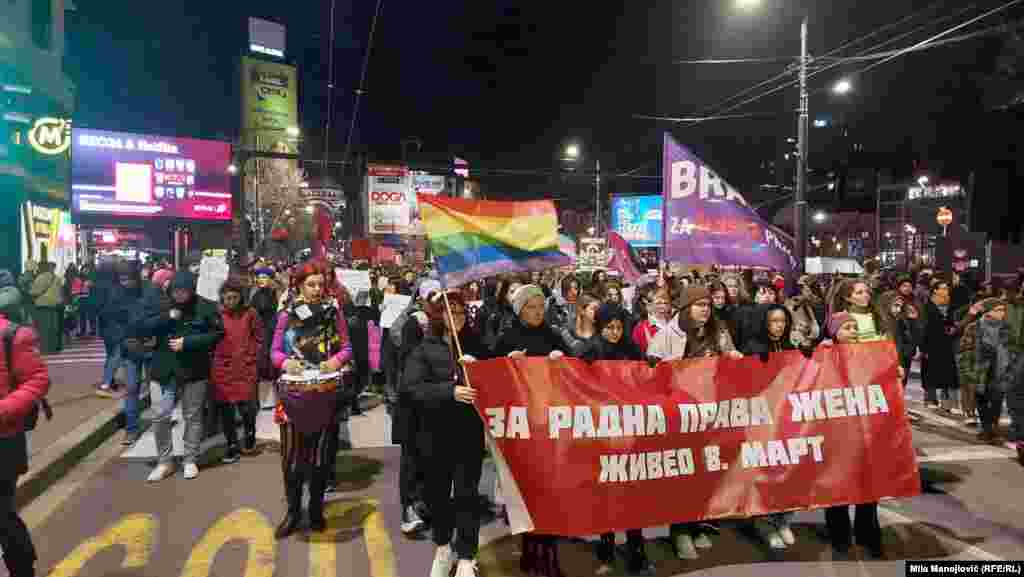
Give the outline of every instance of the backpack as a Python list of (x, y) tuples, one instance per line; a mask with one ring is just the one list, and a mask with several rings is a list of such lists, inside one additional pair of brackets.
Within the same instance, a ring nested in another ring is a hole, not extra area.
[[(3, 331), (2, 336), (4, 351), (4, 357), (7, 361), (10, 381), (9, 386), (11, 392), (17, 388), (17, 384), (15, 380), (13, 364), (13, 345), (15, 336), (17, 331), (20, 327), (13, 323), (9, 322)], [(47, 421), (52, 420), (53, 412), (51, 407), (45, 397), (34, 403), (30, 412), (25, 418), (24, 429), (27, 431), (33, 431), (37, 426), (40, 410), (45, 414)]]

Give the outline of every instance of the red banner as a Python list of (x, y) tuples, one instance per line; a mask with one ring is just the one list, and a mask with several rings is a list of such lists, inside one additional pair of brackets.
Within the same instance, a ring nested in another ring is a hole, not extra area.
[(536, 532), (573, 536), (715, 518), (742, 517), (918, 495), (921, 485), (898, 372), (898, 357), (891, 342), (820, 348), (810, 360), (798, 352), (772, 354), (769, 360), (697, 359), (664, 363), (652, 368), (641, 362), (598, 362), (591, 365), (576, 359), (500, 359), (470, 364), (469, 378), (478, 391), (477, 405), (518, 488)]

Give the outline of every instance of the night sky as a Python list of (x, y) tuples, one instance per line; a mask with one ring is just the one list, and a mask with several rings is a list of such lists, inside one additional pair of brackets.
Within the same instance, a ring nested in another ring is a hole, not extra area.
[[(879, 49), (903, 48), (1001, 4), (1004, 0), (860, 1), (762, 0), (762, 7), (744, 14), (729, 0), (634, 2), (420, 2), (384, 0), (355, 143), (389, 153), (402, 137), (420, 136), (427, 151), (460, 154), (480, 168), (550, 170), (566, 138), (580, 138), (588, 163), (599, 157), (605, 170), (659, 175), (661, 133), (668, 128), (740, 188), (748, 191), (771, 178), (759, 165), (779, 157), (787, 136), (795, 136), (796, 89), (791, 88), (733, 111), (766, 113), (768, 117), (681, 125), (632, 118), (634, 114), (690, 116), (708, 112), (723, 98), (782, 71), (786, 64), (676, 65), (673, 59), (795, 56), (799, 51), (799, 21), (805, 10), (810, 20), (810, 48), (817, 55), (879, 28), (881, 33), (841, 53), (846, 56), (922, 26), (920, 31)], [(329, 2), (316, 0), (230, 2), (190, 1), (153, 4), (124, 0), (74, 0), (79, 10), (68, 15), (68, 69), (80, 90), (76, 121), (79, 126), (197, 137), (234, 138), (239, 127), (237, 60), (246, 47), (246, 16), (276, 19), (288, 27), (289, 58), (299, 65), (302, 78), (301, 119), (306, 133), (318, 131), (324, 122)], [(967, 41), (896, 59), (854, 79), (854, 92), (841, 98), (819, 91), (811, 99), (812, 117), (822, 112), (846, 121), (859, 144), (909, 171), (912, 159), (922, 160), (948, 176), (961, 177), (995, 157), (1015, 158), (1016, 131), (1007, 129), (1007, 117), (981, 113), (1004, 87), (991, 79), (1011, 44), (1005, 35)], [(342, 149), (376, 0), (338, 1), (336, 21), (334, 149)], [(814, 91), (869, 63), (845, 64), (811, 79)], [(954, 33), (961, 34), (1021, 18), (1019, 7)], [(656, 180), (618, 182), (618, 188), (658, 189)], [(519, 185), (499, 181), (488, 186), (515, 190)]]

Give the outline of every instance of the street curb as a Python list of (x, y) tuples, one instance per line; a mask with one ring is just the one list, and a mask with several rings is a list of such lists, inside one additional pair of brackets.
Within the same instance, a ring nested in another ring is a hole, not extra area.
[[(101, 412), (63, 436), (36, 455), (30, 457), (29, 472), (19, 477), (15, 497), (15, 505), (18, 510), (27, 505), (44, 493), (64, 476), (75, 466), (111, 437), (121, 428), (122, 403), (118, 402), (115, 406)], [(140, 411), (149, 406), (148, 396), (140, 401)], [(45, 426), (45, 420), (40, 420), (40, 426)]]

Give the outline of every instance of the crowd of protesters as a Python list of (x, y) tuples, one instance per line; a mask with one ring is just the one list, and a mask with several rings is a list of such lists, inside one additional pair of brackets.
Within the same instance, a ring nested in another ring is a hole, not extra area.
[[(180, 402), (185, 427), (183, 473), (188, 480), (199, 475), (201, 441), (217, 431), (226, 434), (226, 464), (255, 453), (260, 381), (278, 383), (274, 420), (280, 427), (283, 483), (288, 509), (275, 534), (281, 539), (298, 530), (303, 489), (309, 487), (310, 528), (323, 530), (323, 496), (333, 489), (341, 421), (360, 413), (359, 395), (371, 386), (382, 390), (392, 420), (391, 440), (401, 446), (399, 494), (403, 532), (412, 535), (429, 529), (437, 546), (431, 577), (477, 576), (476, 560), (482, 511), (479, 487), (485, 450), (483, 425), (472, 406), (477, 391), (465, 380), (464, 364), (501, 356), (661, 362), (696, 357), (762, 358), (786, 350), (812, 351), (839, 343), (891, 340), (896, 344), (904, 386), (917, 359), (928, 406), (977, 429), (980, 442), (1005, 444), (1024, 453), (1024, 357), (1024, 274), (1010, 287), (973, 283), (957, 274), (947, 279), (923, 268), (912, 275), (800, 276), (791, 288), (781, 274), (712, 271), (672, 275), (665, 269), (629, 285), (606, 271), (554, 270), (494, 277), (441, 293), (429, 268), (373, 267), (369, 289), (354, 294), (338, 283), (334, 268), (358, 268), (366, 265), (309, 261), (291, 266), (259, 260), (236, 265), (214, 301), (196, 294), (200, 259), (193, 254), (177, 271), (166, 263), (108, 263), (95, 269), (71, 266), (61, 278), (47, 262), (30, 268), (19, 280), (0, 273), (0, 297), (5, 289), (20, 295), (16, 304), (0, 298), (0, 329), (6, 320), (34, 326), (39, 341), (41, 354), (58, 352), (66, 335), (101, 336), (107, 357), (97, 394), (123, 399), (126, 447), (140, 438), (140, 401), (155, 382), (162, 394), (153, 419), (159, 462), (147, 480), (155, 483), (175, 473), (171, 436), (173, 408)], [(876, 504), (863, 503), (851, 524), (847, 507), (829, 507), (824, 517), (837, 556), (846, 556), (854, 541), (874, 557), (883, 555)], [(557, 536), (529, 534), (523, 536), (521, 566), (526, 574), (561, 576)], [(700, 550), (713, 547), (718, 523), (678, 523), (670, 526), (672, 548), (680, 559), (697, 559)], [(744, 521), (772, 548), (782, 550), (796, 541), (788, 512)], [(652, 572), (641, 527), (626, 531), (625, 564), (632, 573)], [(339, 387), (326, 392), (280, 384), (309, 370), (326, 375), (341, 374)], [(409, 304), (386, 330), (381, 327), (382, 304), (389, 293), (410, 296)], [(616, 562), (615, 534), (601, 535), (595, 553), (604, 573)], [(0, 397), (0, 420), (21, 413), (20, 397)], [(999, 426), (1004, 399), (1009, 407), (1011, 425), (1005, 433)], [(0, 366), (0, 387), (6, 387), (8, 364)], [(25, 551), (26, 547), (3, 542), (3, 551)], [(28, 350), (36, 342), (27, 335), (17, 341)]]

